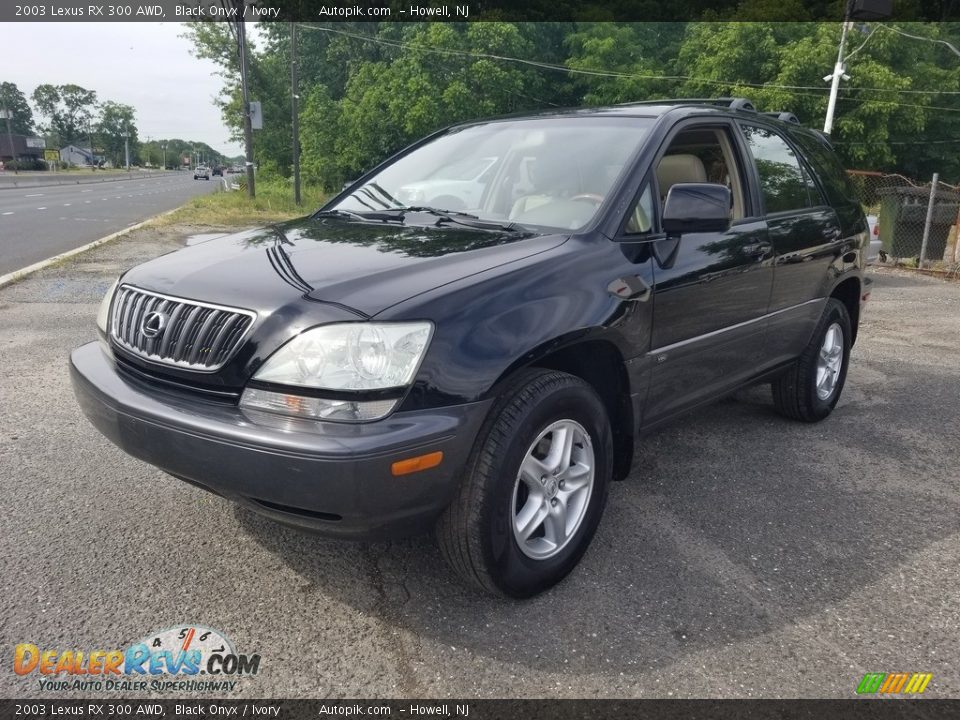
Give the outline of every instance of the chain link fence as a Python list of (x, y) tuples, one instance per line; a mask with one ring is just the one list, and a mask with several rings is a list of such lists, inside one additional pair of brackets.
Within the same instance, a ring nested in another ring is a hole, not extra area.
[(870, 224), (871, 240), (880, 242), (880, 262), (901, 265), (955, 271), (960, 263), (960, 249), (957, 237), (960, 226), (960, 188), (939, 181), (936, 173), (930, 182), (918, 181), (901, 175), (849, 169), (848, 174), (856, 188)]

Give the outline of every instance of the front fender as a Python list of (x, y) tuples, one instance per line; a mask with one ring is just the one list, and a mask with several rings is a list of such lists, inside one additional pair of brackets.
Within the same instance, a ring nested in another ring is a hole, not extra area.
[(391, 311), (390, 319), (431, 318), (436, 328), (430, 347), (403, 408), (410, 409), (476, 401), (491, 396), (500, 381), (515, 371), (563, 348), (581, 342), (599, 340), (612, 344), (626, 361), (648, 351), (653, 308), (650, 302), (623, 301), (606, 291), (610, 281), (628, 269), (639, 274), (650, 271), (649, 261), (630, 266), (617, 246), (605, 240), (576, 238), (553, 250), (446, 286), (406, 302)]

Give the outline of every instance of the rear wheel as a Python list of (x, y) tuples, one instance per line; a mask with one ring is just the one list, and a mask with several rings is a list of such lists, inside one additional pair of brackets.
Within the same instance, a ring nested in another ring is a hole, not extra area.
[(579, 378), (556, 371), (536, 370), (526, 372), (504, 394), (479, 435), (458, 495), (439, 520), (436, 532), (440, 548), (451, 567), (469, 584), (489, 592), (519, 598), (533, 596), (560, 581), (576, 566), (590, 542), (603, 512), (612, 465), (612, 435), (606, 410), (593, 389)]
[(837, 404), (845, 382), (848, 367), (852, 336), (850, 319), (845, 304), (830, 297), (809, 343), (794, 365), (772, 384), (773, 399), (776, 410), (787, 417), (807, 422), (816, 422), (828, 416)]

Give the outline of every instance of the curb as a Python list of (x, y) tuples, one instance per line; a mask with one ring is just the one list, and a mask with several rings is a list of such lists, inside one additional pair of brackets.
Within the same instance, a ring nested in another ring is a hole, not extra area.
[(116, 239), (130, 232), (140, 228), (157, 219), (173, 213), (181, 208), (178, 207), (153, 216), (144, 220), (79, 247), (59, 254), (12, 272), (0, 276), (0, 289), (18, 281), (36, 272), (46, 268), (60, 261), (82, 253)]

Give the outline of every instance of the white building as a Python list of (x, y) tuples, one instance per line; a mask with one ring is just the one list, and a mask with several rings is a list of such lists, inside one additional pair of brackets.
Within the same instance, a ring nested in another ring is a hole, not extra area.
[(68, 163), (72, 165), (91, 165), (96, 163), (93, 155), (90, 150), (73, 145), (69, 145), (59, 150), (61, 163)]

